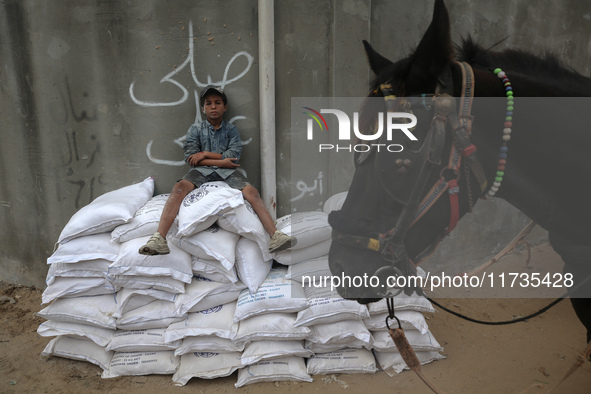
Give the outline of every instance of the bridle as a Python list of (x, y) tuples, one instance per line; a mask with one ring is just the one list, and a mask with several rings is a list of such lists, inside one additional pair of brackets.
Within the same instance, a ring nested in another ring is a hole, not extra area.
[[(404, 241), (409, 229), (422, 218), (446, 191), (450, 197), (450, 221), (443, 234), (438, 237), (437, 241), (417, 257), (417, 263), (434, 251), (441, 239), (456, 227), (459, 220), (459, 188), (458, 184), (462, 159), (466, 170), (466, 178), (470, 189), (470, 172), (474, 175), (478, 182), (482, 194), (487, 189), (487, 180), (481, 165), (476, 156), (476, 147), (471, 143), (470, 138), (473, 118), (471, 114), (474, 90), (474, 75), (472, 69), (467, 63), (457, 62), (462, 74), (462, 90), (458, 109), (457, 98), (452, 96), (453, 82), (450, 68), (441, 76), (435, 94), (431, 96), (435, 112), (421, 148), (413, 152), (409, 158), (396, 160), (395, 164), (402, 175), (411, 164), (415, 180), (409, 191), (399, 195), (394, 195), (384, 188), (389, 195), (404, 207), (395, 225), (388, 232), (379, 234), (377, 238), (343, 233), (333, 227), (332, 240), (345, 245), (380, 253), (390, 264), (375, 271), (374, 277), (416, 275), (416, 267), (407, 254)], [(383, 94), (387, 110), (395, 113), (405, 101), (404, 97), (397, 99), (390, 84), (386, 83), (379, 86), (379, 91)], [(436, 183), (430, 186), (428, 182), (439, 168), (443, 160), (447, 129), (453, 137), (447, 165), (440, 170)], [(469, 209), (476, 204), (469, 189)], [(377, 292), (379, 296), (386, 297), (393, 294)]]

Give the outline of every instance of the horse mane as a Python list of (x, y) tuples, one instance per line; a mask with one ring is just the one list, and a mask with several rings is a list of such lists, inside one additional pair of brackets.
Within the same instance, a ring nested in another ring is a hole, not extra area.
[[(499, 67), (513, 75), (520, 74), (537, 86), (543, 86), (556, 93), (556, 96), (585, 97), (591, 97), (591, 78), (584, 76), (572, 68), (565, 66), (557, 56), (549, 51), (540, 56), (523, 50), (510, 48), (497, 51), (492, 49), (499, 44), (487, 49), (476, 43), (470, 35), (467, 38), (463, 38), (461, 44), (456, 46), (456, 59), (470, 64), (473, 68), (486, 69), (492, 70)], [(407, 70), (408, 64), (413, 55), (386, 67), (369, 83), (371, 88), (368, 98), (361, 106), (359, 126), (363, 133), (372, 133), (377, 113), (385, 110), (385, 104), (378, 105), (369, 103), (369, 98), (379, 96), (374, 90), (383, 82), (392, 78), (394, 72), (404, 75)]]
[(457, 60), (466, 62), (474, 67), (480, 68), (493, 69), (499, 67), (514, 72), (521, 72), (532, 78), (543, 80), (550, 83), (559, 85), (566, 86), (571, 90), (574, 96), (591, 96), (591, 79), (582, 75), (572, 68), (565, 66), (555, 54), (547, 52), (540, 56), (518, 49), (505, 49), (501, 51), (494, 51), (490, 49), (486, 49), (474, 42), (473, 38), (469, 36), (462, 40), (462, 44), (456, 48), (457, 54)]

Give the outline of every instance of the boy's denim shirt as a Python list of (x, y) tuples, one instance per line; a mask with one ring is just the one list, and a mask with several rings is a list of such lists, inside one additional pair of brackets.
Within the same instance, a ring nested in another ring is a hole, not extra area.
[[(186, 135), (186, 139), (183, 147), (184, 151), (184, 157), (185, 163), (191, 155), (199, 152), (206, 151), (222, 154), (222, 159), (229, 158), (235, 158), (239, 159), (234, 163), (238, 163), (241, 155), (242, 145), (238, 129), (232, 124), (222, 121), (219, 129), (215, 131), (213, 126), (206, 120), (199, 123), (191, 125)], [(220, 168), (216, 166), (200, 166), (191, 168), (197, 170), (205, 176), (209, 175), (214, 172), (218, 173), (224, 179), (233, 173), (236, 169), (224, 168)]]

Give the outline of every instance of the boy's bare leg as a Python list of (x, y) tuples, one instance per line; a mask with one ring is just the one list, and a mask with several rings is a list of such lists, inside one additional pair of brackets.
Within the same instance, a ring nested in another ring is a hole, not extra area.
[(139, 253), (148, 255), (167, 254), (170, 252), (167, 245), (166, 236), (172, 225), (178, 213), (181, 204), (186, 195), (195, 188), (194, 184), (186, 180), (181, 180), (174, 185), (173, 189), (168, 198), (163, 209), (157, 231), (146, 244), (139, 249)]
[(242, 191), (245, 199), (249, 202), (255, 211), (267, 233), (268, 233), (271, 238), (269, 249), (270, 252), (277, 252), (295, 245), (297, 241), (295, 237), (288, 236), (277, 229), (273, 220), (270, 214), (266, 208), (262, 199), (257, 189), (250, 185), (247, 185)]
[(270, 214), (264, 205), (263, 201), (257, 189), (250, 185), (246, 185), (242, 191), (245, 199), (249, 202), (255, 211), (267, 233), (271, 236), (277, 231), (275, 224)]
[(165, 238), (173, 223), (179, 211), (181, 203), (188, 193), (195, 189), (195, 185), (189, 181), (185, 180), (181, 180), (175, 184), (164, 206), (158, 228), (158, 232)]

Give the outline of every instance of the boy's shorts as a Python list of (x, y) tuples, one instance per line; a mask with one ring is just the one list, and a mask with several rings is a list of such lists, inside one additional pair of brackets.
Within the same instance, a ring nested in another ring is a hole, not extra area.
[(242, 190), (247, 186), (250, 185), (245, 176), (237, 170), (235, 171), (225, 179), (221, 177), (218, 173), (214, 172), (206, 176), (205, 176), (195, 169), (192, 169), (181, 179), (186, 180), (194, 184), (196, 188), (207, 182), (220, 181), (226, 182), (229, 186), (235, 189)]

